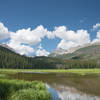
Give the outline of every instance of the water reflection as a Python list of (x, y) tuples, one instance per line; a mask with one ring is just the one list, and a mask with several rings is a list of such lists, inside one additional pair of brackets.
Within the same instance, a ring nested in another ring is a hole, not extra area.
[(11, 78), (13, 79), (17, 78), (18, 79), (32, 81), (37, 80), (42, 81), (48, 84), (47, 86), (49, 91), (52, 93), (52, 100), (100, 100), (100, 75), (90, 75), (82, 76), (73, 74), (59, 73), (29, 73), (25, 72), (27, 73), (20, 73), (13, 75), (9, 75), (10, 80)]
[(57, 91), (52, 88), (47, 84), (46, 83), (46, 88), (47, 86), (48, 90), (52, 95), (52, 100), (61, 100)]
[[(52, 100), (100, 100), (100, 98), (96, 96), (86, 95), (88, 94), (83, 93), (72, 87), (71, 88), (66, 86), (56, 85), (54, 83), (53, 88), (48, 85), (46, 85), (48, 89), (52, 94)], [(54, 88), (55, 88), (55, 89), (54, 90)]]

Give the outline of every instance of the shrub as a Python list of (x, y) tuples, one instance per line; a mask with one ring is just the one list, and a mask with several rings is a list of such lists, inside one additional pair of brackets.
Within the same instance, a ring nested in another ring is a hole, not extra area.
[[(44, 95), (48, 97), (48, 95), (50, 95), (50, 93), (48, 93), (48, 92), (44, 83), (37, 81), (30, 82), (26, 81), (12, 80), (8, 80), (6, 79), (2, 80), (4, 79), (0, 79), (0, 100), (7, 100), (11, 97), (14, 97), (11, 95), (15, 95), (13, 94), (17, 95), (17, 91), (19, 93), (22, 89), (23, 91), (21, 92), (25, 94), (26, 93), (28, 98), (28, 96), (27, 92), (29, 92), (29, 95), (31, 94), (31, 91), (34, 91), (33, 94), (36, 92), (37, 93), (38, 91), (41, 95), (44, 91)], [(31, 89), (32, 89), (30, 92), (28, 90)], [(41, 100), (45, 100), (46, 99), (39, 99)], [(47, 100), (51, 100), (49, 98)], [(28, 100), (30, 99), (26, 99), (24, 100)], [(26, 89), (27, 91), (25, 92)], [(21, 95), (23, 95), (22, 93)], [(14, 98), (13, 100), (15, 100)], [(20, 100), (19, 98), (18, 100)], [(36, 100), (38, 100), (37, 98)]]
[(51, 98), (50, 94), (46, 91), (40, 90), (26, 89), (21, 89), (23, 90), (20, 90), (13, 95), (11, 96), (10, 100), (51, 100)]

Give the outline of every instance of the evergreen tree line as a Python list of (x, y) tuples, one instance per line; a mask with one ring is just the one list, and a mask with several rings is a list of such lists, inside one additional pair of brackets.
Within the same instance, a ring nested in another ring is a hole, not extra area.
[(35, 58), (30, 57), (22, 56), (11, 51), (10, 50), (3, 47), (0, 47), (0, 68), (6, 68), (21, 69), (64, 69), (79, 68), (99, 68), (99, 64), (96, 64), (98, 63), (94, 60), (89, 60), (85, 61), (81, 60), (69, 59), (71, 60), (66, 60), (58, 58), (44, 57), (33, 57)]

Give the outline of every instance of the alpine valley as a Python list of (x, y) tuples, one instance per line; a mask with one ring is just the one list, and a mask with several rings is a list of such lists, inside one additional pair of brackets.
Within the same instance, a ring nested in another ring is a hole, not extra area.
[(0, 68), (6, 68), (23, 69), (63, 69), (80, 68), (99, 68), (100, 64), (99, 62), (100, 60), (100, 43), (98, 42), (91, 44), (87, 44), (80, 46), (75, 47), (68, 50), (60, 49), (62, 48), (57, 49), (52, 52), (51, 53), (48, 57), (42, 56), (41, 57), (37, 56), (32, 57), (28, 57), (24, 55), (21, 55), (15, 52), (15, 50), (11, 48), (7, 45), (5, 44), (1, 44), (0, 47), (0, 66), (1, 64)]

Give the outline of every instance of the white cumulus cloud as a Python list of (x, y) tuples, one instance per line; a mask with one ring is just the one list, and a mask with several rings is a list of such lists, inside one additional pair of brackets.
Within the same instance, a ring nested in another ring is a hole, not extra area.
[(0, 24), (0, 40), (6, 39), (10, 37), (10, 32), (8, 31), (8, 27), (7, 29), (1, 21)]
[[(17, 52), (21, 54), (22, 55), (30, 55), (34, 53), (35, 51), (37, 56), (45, 56), (49, 55), (49, 52), (47, 51), (40, 45), (37, 51), (34, 50), (34, 46), (38, 44), (39, 43), (41, 43), (42, 39), (46, 37), (46, 38), (51, 39), (59, 38), (61, 41), (58, 43), (57, 48), (60, 48), (68, 50), (69, 49), (76, 46), (82, 45), (88, 43), (92, 42), (90, 40), (90, 36), (87, 30), (83, 30), (83, 29), (75, 31), (71, 30), (67, 30), (69, 29), (65, 26), (64, 26), (54, 27), (56, 28), (52, 31), (50, 31), (42, 26), (43, 25), (38, 26), (34, 29), (29, 28), (27, 29), (20, 29), (15, 32), (11, 32), (7, 30), (9, 29), (7, 28), (2, 24), (4, 23), (0, 23), (0, 41), (1, 39), (5, 39), (9, 37), (10, 37), (10, 39), (7, 44)], [(97, 37), (92, 41), (96, 41), (100, 40), (100, 31), (97, 32)], [(99, 23), (98, 23), (92, 27), (94, 28), (92, 29), (96, 29), (100, 27)]]
[(100, 28), (100, 23), (95, 23), (97, 24), (93, 25), (93, 29), (91, 30), (95, 30), (99, 28)]
[(99, 42), (100, 42), (100, 29), (97, 33), (96, 37), (97, 38), (93, 39), (92, 43)]
[(77, 44), (71, 41), (67, 41), (63, 39), (62, 39), (58, 45), (57, 48), (60, 48), (68, 50), (69, 49), (73, 47), (77, 46)]
[(36, 51), (36, 56), (48, 56), (50, 53), (44, 49), (43, 48), (40, 43), (39, 49)]
[(28, 56), (31, 55), (29, 56), (33, 55), (34, 49), (30, 46), (18, 43), (16, 41), (10, 40), (10, 43), (9, 41), (8, 46), (12, 47), (16, 52), (22, 55), (26, 55)]
[(57, 47), (60, 48), (65, 49), (69, 49), (76, 46), (81, 45), (88, 43), (90, 43), (90, 36), (87, 30), (77, 30), (76, 32), (71, 30), (66, 30), (68, 29), (64, 26), (59, 26), (61, 27), (56, 27), (54, 33), (56, 36), (57, 37), (61, 39), (61, 40)]
[(43, 29), (45, 28), (41, 25), (39, 26), (35, 29), (31, 30), (31, 28), (26, 29), (22, 29), (15, 32), (17, 33), (12, 33), (11, 36), (11, 40), (15, 41), (19, 43), (24, 43), (32, 45), (34, 45), (42, 41), (40, 40), (45, 37), (43, 36), (46, 36), (50, 38), (52, 38), (51, 34), (52, 33), (46, 30), (48, 29)]
[[(30, 46), (33, 46), (41, 42), (41, 40), (45, 37), (50, 38), (48, 39), (53, 39), (54, 37), (53, 33), (44, 28), (42, 25), (39, 26), (36, 28), (32, 30), (30, 29), (32, 28), (24, 29), (19, 30), (14, 33), (13, 31), (11, 34), (11, 39), (8, 44), (11, 48), (15, 49), (15, 51), (21, 54), (23, 54), (27, 55), (33, 52), (35, 50)], [(45, 53), (47, 56), (47, 52), (43, 49), (39, 52)]]

